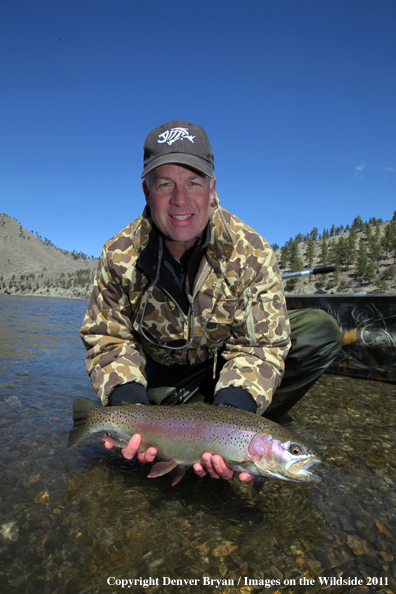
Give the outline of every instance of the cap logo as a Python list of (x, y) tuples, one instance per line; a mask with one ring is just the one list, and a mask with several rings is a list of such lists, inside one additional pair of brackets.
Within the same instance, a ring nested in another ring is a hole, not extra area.
[(159, 135), (157, 142), (162, 143), (166, 142), (169, 145), (180, 139), (186, 139), (190, 140), (190, 142), (194, 143), (193, 139), (196, 137), (188, 134), (188, 128), (177, 127), (170, 130), (168, 130), (163, 133)]

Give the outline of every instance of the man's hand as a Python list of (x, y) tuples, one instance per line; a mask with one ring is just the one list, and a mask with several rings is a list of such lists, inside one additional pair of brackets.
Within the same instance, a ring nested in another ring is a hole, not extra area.
[[(134, 434), (131, 438), (127, 446), (121, 450), (122, 453), (125, 459), (129, 460), (133, 459), (136, 455), (138, 451), (141, 442), (141, 438), (140, 434)], [(152, 463), (155, 459), (157, 455), (157, 450), (153, 447), (149, 447), (148, 449), (138, 454), (138, 459), (140, 463)], [(107, 449), (111, 449), (114, 445), (110, 441), (106, 439), (106, 436), (103, 437), (104, 444)]]
[[(213, 455), (206, 451), (202, 456), (202, 463), (197, 463), (192, 466), (194, 471), (200, 478), (208, 474), (213, 478), (222, 478), (226, 480), (231, 480), (235, 473), (227, 466), (223, 458), (218, 455)], [(243, 482), (249, 482), (255, 478), (252, 474), (245, 472), (241, 472), (239, 475), (239, 480)]]

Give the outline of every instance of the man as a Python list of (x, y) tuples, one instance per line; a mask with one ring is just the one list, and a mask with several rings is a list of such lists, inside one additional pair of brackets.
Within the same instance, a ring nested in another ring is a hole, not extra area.
[[(125, 402), (147, 405), (185, 402), (200, 398), (215, 405), (234, 407), (275, 418), (281, 416), (302, 397), (334, 359), (341, 346), (341, 334), (333, 319), (320, 310), (291, 312), (292, 328), (291, 336), (279, 268), (274, 254), (267, 242), (239, 219), (221, 207), (215, 190), (214, 161), (211, 145), (203, 128), (184, 121), (171, 121), (152, 131), (146, 139), (144, 148), (143, 190), (147, 205), (142, 215), (105, 244), (91, 300), (80, 333), (87, 350), (87, 369), (99, 397), (104, 405), (120, 405)], [(205, 452), (201, 463), (194, 466), (195, 474), (230, 479), (233, 474), (221, 457)], [(128, 460), (136, 455), (141, 437), (136, 434), (122, 453)], [(157, 454), (154, 447), (138, 455), (140, 462), (152, 462)], [(241, 472), (239, 479), (246, 482), (252, 479), (252, 475)], [(292, 343), (292, 350), (287, 360), (285, 377), (280, 389), (286, 358)]]

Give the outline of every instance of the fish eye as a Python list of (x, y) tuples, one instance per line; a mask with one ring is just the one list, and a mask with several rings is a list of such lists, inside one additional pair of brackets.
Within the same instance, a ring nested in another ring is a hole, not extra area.
[(289, 452), (294, 455), (298, 455), (302, 453), (302, 449), (301, 446), (296, 443), (291, 443), (289, 447)]

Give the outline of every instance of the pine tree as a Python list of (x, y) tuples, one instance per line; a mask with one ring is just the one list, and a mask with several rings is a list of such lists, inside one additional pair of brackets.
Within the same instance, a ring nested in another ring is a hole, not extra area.
[(375, 264), (373, 260), (369, 260), (364, 273), (364, 280), (368, 281), (369, 282), (375, 278), (376, 277), (375, 268)]
[(370, 259), (372, 260), (378, 265), (381, 255), (381, 245), (377, 235), (372, 235), (370, 238)]
[(394, 224), (390, 223), (388, 223), (384, 228), (384, 233), (381, 240), (381, 244), (383, 248), (384, 248), (386, 253), (385, 256), (387, 260), (388, 257), (388, 252), (391, 248), (392, 240), (393, 236), (395, 233), (395, 228)]
[(337, 250), (339, 265), (345, 265), (347, 260), (347, 245), (343, 236), (341, 236), (338, 241), (337, 244)]
[(346, 241), (346, 270), (348, 270), (349, 265), (351, 265), (355, 262), (356, 256), (356, 247), (357, 235), (354, 229), (353, 228), (350, 232), (348, 237)]
[(304, 238), (302, 234), (300, 232), (299, 234), (295, 236), (294, 241), (296, 243), (300, 243), (304, 241)]
[(340, 264), (340, 262), (338, 252), (338, 245), (336, 241), (335, 240), (330, 242), (329, 243), (329, 260), (330, 264), (335, 265)]
[(295, 272), (303, 269), (303, 263), (300, 258), (299, 256), (298, 245), (296, 242), (291, 241), (290, 243), (289, 241), (289, 261), (292, 272)]
[(394, 258), (394, 263), (396, 263), (396, 225), (392, 223), (393, 230), (392, 232), (390, 248), (390, 252), (393, 254)]
[(307, 240), (305, 255), (308, 261), (309, 268), (312, 268), (313, 262), (314, 261), (315, 247), (314, 240), (312, 239)]
[(370, 243), (370, 240), (372, 235), (372, 231), (370, 225), (367, 223), (365, 223), (363, 231), (365, 236), (368, 243)]
[(356, 216), (352, 224), (352, 228), (356, 230), (354, 231), (361, 231), (363, 228), (363, 221), (359, 215), (357, 218)]
[(328, 247), (327, 242), (323, 239), (321, 246), (321, 261), (324, 267), (325, 265), (326, 267), (328, 260)]
[(289, 257), (289, 247), (287, 241), (286, 244), (281, 248), (281, 252), (280, 256), (279, 263), (282, 268), (286, 268)]
[(359, 248), (357, 258), (357, 272), (359, 277), (363, 277), (364, 276), (367, 265), (368, 259), (367, 254), (367, 250), (366, 245), (362, 237), (361, 237), (359, 241)]

